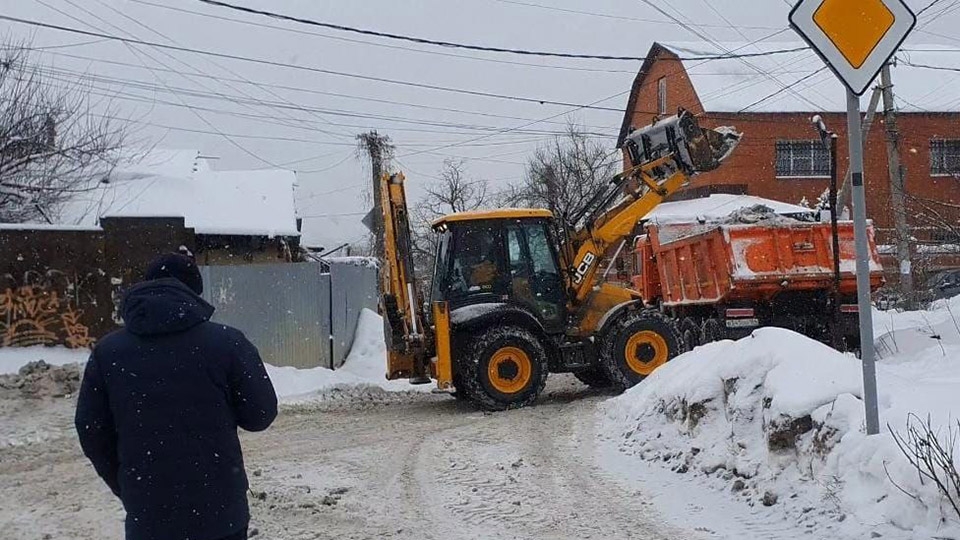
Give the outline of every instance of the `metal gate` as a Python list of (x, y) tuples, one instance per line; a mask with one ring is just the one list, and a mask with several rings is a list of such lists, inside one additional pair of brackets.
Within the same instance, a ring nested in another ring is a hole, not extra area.
[(285, 263), (281, 264), (230, 266), (200, 266), (204, 282), (204, 298), (217, 309), (212, 320), (240, 329), (259, 350), (264, 361), (272, 365), (302, 368), (324, 367), (335, 368), (342, 365), (352, 345), (360, 310), (366, 308), (377, 310), (377, 276), (375, 267), (353, 263), (331, 263), (329, 273), (324, 273), (320, 263)]

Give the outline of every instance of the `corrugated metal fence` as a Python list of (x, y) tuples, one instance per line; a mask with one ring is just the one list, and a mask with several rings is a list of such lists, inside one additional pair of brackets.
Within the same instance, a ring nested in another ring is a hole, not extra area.
[(352, 345), (359, 314), (363, 308), (377, 310), (377, 271), (373, 266), (354, 263), (330, 263), (330, 273), (323, 273), (321, 263), (280, 264), (233, 266), (201, 266), (205, 287), (204, 298), (217, 309), (213, 320), (238, 328), (257, 346), (265, 362), (278, 366), (291, 366), (299, 368), (325, 367), (334, 368), (342, 365)]

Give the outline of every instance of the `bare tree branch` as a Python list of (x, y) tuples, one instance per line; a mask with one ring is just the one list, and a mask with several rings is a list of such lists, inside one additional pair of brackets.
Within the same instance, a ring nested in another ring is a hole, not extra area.
[(94, 190), (102, 182), (108, 182), (111, 173), (121, 159), (124, 130), (106, 115), (93, 115), (88, 92), (79, 79), (75, 84), (59, 85), (45, 78), (41, 67), (31, 61), (29, 47), (22, 43), (7, 43), (0, 53), (0, 222), (52, 221), (50, 216), (57, 215), (63, 203), (78, 193)]
[(546, 208), (552, 211), (559, 220), (571, 227), (578, 226), (573, 221), (593, 195), (599, 191), (614, 176), (617, 163), (616, 157), (600, 144), (589, 138), (578, 125), (569, 124), (565, 135), (556, 137), (549, 145), (541, 146), (528, 161), (526, 177), (521, 186), (512, 186), (503, 197), (513, 203)]

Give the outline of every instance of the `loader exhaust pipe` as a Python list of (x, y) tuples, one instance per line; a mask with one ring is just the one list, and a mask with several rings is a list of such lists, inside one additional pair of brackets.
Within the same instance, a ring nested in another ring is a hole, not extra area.
[(661, 120), (651, 125), (633, 132), (628, 136), (625, 145), (634, 165), (651, 162), (671, 154), (675, 155), (679, 166), (690, 176), (714, 170), (730, 155), (740, 142), (742, 134), (730, 127), (722, 127), (715, 129), (702, 128), (694, 115), (681, 108), (677, 115)]

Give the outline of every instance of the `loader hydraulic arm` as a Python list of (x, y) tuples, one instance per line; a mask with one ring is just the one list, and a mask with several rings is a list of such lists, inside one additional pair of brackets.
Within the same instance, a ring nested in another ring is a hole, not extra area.
[(694, 116), (683, 110), (678, 115), (632, 133), (626, 142), (626, 148), (634, 165), (615, 177), (607, 188), (587, 204), (581, 228), (571, 235), (569, 253), (575, 253), (569, 274), (572, 307), (583, 306), (595, 291), (600, 260), (612, 246), (623, 243), (634, 230), (640, 220), (687, 183), (694, 175), (716, 169), (739, 143), (740, 135), (729, 129), (723, 132), (700, 128)]

